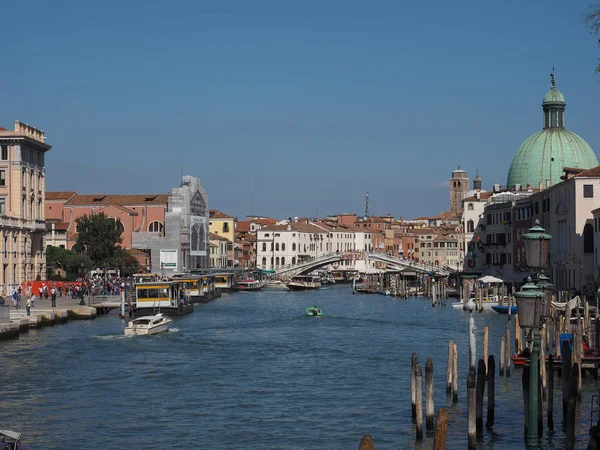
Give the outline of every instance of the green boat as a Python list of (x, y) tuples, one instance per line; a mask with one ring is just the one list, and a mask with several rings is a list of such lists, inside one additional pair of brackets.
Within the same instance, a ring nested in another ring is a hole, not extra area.
[(306, 316), (314, 316), (319, 317), (323, 315), (321, 309), (315, 306), (316, 307), (310, 307), (306, 308), (305, 313), (306, 311)]

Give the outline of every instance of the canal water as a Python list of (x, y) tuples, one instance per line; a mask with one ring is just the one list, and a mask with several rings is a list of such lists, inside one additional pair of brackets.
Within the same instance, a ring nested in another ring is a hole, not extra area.
[[(195, 313), (175, 320), (171, 332), (149, 337), (123, 337), (123, 323), (114, 313), (93, 321), (74, 322), (30, 332), (15, 340), (0, 343), (2, 382), (0, 386), (0, 428), (19, 430), (33, 449), (157, 449), (161, 448), (260, 449), (356, 449), (363, 434), (372, 434), (377, 449), (431, 449), (432, 436), (417, 445), (410, 410), (410, 363), (412, 351), (416, 351), (423, 366), (427, 357), (434, 358), (435, 407), (449, 406), (448, 449), (466, 448), (466, 380), (468, 361), (468, 313), (447, 306), (434, 308), (423, 298), (400, 300), (378, 295), (353, 295), (347, 284), (309, 292), (268, 291), (225, 295), (212, 303), (196, 305)], [(511, 378), (496, 377), (496, 423), (492, 430), (486, 430), (479, 446), (486, 449), (523, 449), (521, 371), (513, 369)], [(455, 339), (459, 352), (460, 397), (457, 406), (447, 400), (445, 389), (448, 340)], [(482, 329), (486, 324), (490, 330), (490, 353), (498, 357), (500, 336), (508, 317), (488, 312), (475, 315), (478, 329), (478, 354), (482, 353)], [(577, 449), (587, 444), (591, 395), (597, 392), (596, 381), (587, 378), (578, 415)], [(544, 436), (543, 449), (564, 449), (559, 380), (555, 388), (555, 432)], [(319, 305), (325, 313), (323, 318), (304, 317), (305, 307)]]

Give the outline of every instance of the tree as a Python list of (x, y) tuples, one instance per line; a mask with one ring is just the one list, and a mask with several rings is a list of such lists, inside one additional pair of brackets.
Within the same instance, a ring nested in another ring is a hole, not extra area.
[(69, 279), (75, 279), (82, 275), (86, 273), (94, 267), (94, 263), (88, 255), (84, 254), (74, 254), (69, 261), (66, 268)]
[(67, 249), (61, 247), (53, 246), (49, 246), (46, 250), (46, 262), (48, 267), (63, 268), (61, 269), (66, 270), (68, 264), (74, 253)]
[(133, 274), (141, 272), (141, 267), (138, 261), (130, 252), (126, 250), (122, 250), (122, 257), (119, 266), (116, 266), (120, 269), (120, 273), (122, 277), (131, 277)]
[(80, 253), (85, 253), (92, 260), (94, 264), (100, 267), (104, 267), (111, 264), (122, 240), (121, 235), (123, 231), (123, 226), (120, 220), (106, 217), (102, 212), (91, 216), (82, 216), (76, 220), (78, 236), (77, 242), (74, 248), (75, 252)]
[[(600, 4), (591, 4), (588, 12), (584, 18), (584, 23), (592, 35), (596, 35), (600, 34)], [(596, 71), (600, 72), (600, 62), (596, 69)], [(600, 47), (600, 38), (597, 43)]]

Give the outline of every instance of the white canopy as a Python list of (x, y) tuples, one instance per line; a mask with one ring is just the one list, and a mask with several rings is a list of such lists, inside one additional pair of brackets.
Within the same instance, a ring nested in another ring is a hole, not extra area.
[(478, 279), (479, 282), (486, 283), (503, 283), (503, 280), (490, 275), (489, 275)]

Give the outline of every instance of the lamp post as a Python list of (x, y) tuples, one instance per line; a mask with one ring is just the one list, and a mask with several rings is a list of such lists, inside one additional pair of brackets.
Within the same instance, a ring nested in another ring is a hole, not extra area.
[[(549, 255), (549, 245), (552, 238), (540, 225), (537, 219), (535, 226), (529, 229), (527, 233), (523, 235), (527, 266), (532, 268), (538, 272), (536, 279), (540, 284), (534, 284), (531, 279), (515, 294), (520, 325), (528, 334), (528, 340), (531, 350), (530, 363), (529, 396), (526, 443), (527, 449), (538, 448), (538, 407), (539, 397), (538, 393), (539, 373), (540, 330), (542, 326), (543, 317), (549, 314), (550, 303), (553, 287), (546, 276), (541, 273), (543, 269), (548, 267)], [(540, 287), (546, 291), (542, 291)]]
[(469, 298), (467, 305), (467, 309), (469, 313), (469, 366), (470, 370), (476, 370), (476, 344), (475, 333), (476, 331), (474, 321), (473, 312), (475, 308), (475, 304), (472, 298)]

